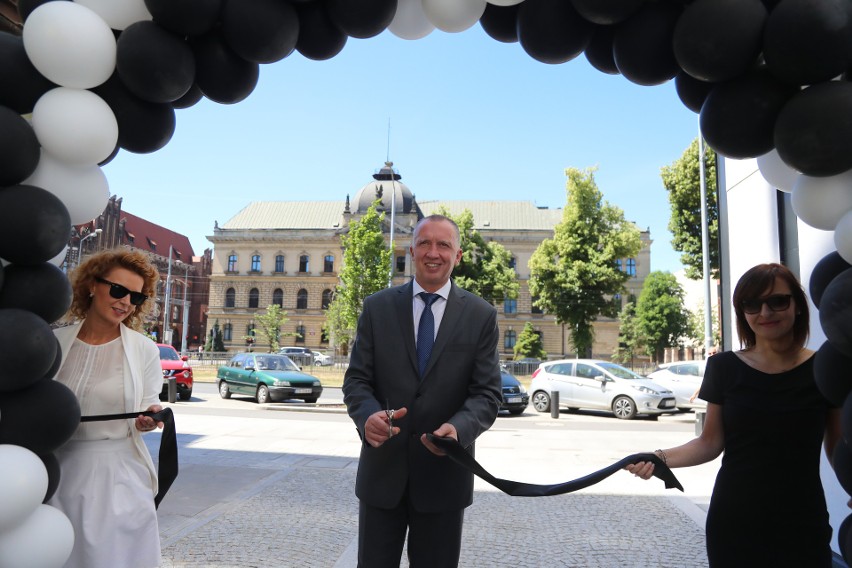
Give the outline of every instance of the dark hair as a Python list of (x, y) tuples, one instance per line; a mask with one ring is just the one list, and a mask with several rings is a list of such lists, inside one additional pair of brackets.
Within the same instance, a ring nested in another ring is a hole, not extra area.
[(809, 336), (809, 312), (808, 301), (801, 285), (795, 275), (786, 267), (777, 263), (768, 263), (755, 266), (748, 270), (739, 280), (734, 290), (733, 301), (736, 317), (736, 323), (741, 345), (748, 349), (753, 347), (756, 343), (756, 337), (754, 332), (748, 324), (743, 308), (743, 301), (757, 298), (774, 286), (776, 278), (784, 281), (788, 284), (795, 304), (796, 314), (793, 326), (793, 338), (797, 345), (804, 346)]
[(454, 229), (456, 240), (455, 246), (460, 246), (460, 230), (457, 223), (452, 219), (446, 216), (438, 214), (434, 214), (423, 218), (416, 225), (412, 234), (412, 242), (415, 242), (421, 226), (427, 222), (447, 222), (451, 224)]

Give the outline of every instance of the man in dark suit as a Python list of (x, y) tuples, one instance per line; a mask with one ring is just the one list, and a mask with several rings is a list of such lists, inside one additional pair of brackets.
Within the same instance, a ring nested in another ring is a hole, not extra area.
[(359, 500), (359, 568), (398, 568), (408, 529), (408, 555), (411, 568), (457, 567), (460, 553), (464, 509), (473, 502), (473, 475), (454, 463), (426, 439), (425, 433), (454, 438), (473, 455), (475, 439), (494, 423), (502, 394), (497, 349), (496, 309), (486, 301), (453, 285), (449, 277), (461, 258), (459, 227), (449, 218), (435, 214), (420, 221), (415, 229), (410, 251), (415, 268), (415, 281), (376, 293), (365, 300), (343, 386), (344, 401), (363, 442), (356, 483), (356, 494)]

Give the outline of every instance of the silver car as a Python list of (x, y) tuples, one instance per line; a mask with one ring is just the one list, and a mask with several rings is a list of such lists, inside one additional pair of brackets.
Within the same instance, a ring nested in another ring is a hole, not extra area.
[(551, 408), (551, 393), (558, 392), (559, 406), (574, 410), (581, 408), (610, 410), (618, 419), (633, 419), (637, 414), (656, 415), (676, 411), (676, 399), (672, 391), (619, 365), (601, 360), (571, 359), (551, 361), (541, 364), (533, 374), (530, 388), (534, 408), (540, 412), (549, 412)]
[[(673, 391), (676, 397), (677, 406), (680, 410), (699, 409), (706, 409), (706, 402), (697, 398), (697, 392), (701, 385), (703, 378), (706, 362), (705, 360), (693, 360), (660, 364), (648, 377), (655, 382)], [(696, 396), (693, 401), (689, 399)]]

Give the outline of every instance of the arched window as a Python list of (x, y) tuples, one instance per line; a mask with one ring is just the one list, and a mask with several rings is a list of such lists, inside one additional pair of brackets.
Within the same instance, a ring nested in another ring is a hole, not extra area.
[(516, 343), (516, 334), (514, 330), (507, 330), (504, 335), (504, 349), (513, 349)]
[(228, 256), (227, 272), (237, 272), (237, 254), (232, 254)]
[(324, 262), (323, 271), (327, 273), (334, 272), (334, 255), (326, 255), (324, 258)]
[(276, 288), (273, 292), (272, 297), (272, 304), (277, 305), (280, 307), (283, 307), (283, 292), (280, 288)]
[(284, 255), (277, 255), (275, 258), (275, 267), (274, 271), (278, 273), (283, 273), (284, 271)]
[(235, 292), (234, 288), (228, 288), (225, 293), (225, 308), (235, 308)]
[(300, 289), (297, 293), (296, 309), (307, 309), (308, 303), (308, 292), (304, 289)]
[(248, 304), (248, 308), (259, 308), (259, 291), (257, 288), (253, 288), (249, 291)]
[(300, 255), (299, 260), (299, 272), (305, 273), (309, 272), (309, 256), (305, 254), (304, 255)]
[(332, 299), (332, 292), (329, 288), (322, 291), (321, 309), (328, 309)]
[(261, 272), (261, 256), (258, 254), (256, 254), (251, 256), (251, 272)]

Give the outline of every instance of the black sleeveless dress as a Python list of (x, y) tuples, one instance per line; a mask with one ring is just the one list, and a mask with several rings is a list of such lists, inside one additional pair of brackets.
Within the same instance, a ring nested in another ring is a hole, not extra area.
[(725, 445), (724, 454), (711, 499), (706, 522), (706, 540), (710, 567), (730, 568), (758, 566), (812, 568), (831, 566), (831, 531), (819, 469), (828, 403), (817, 389), (813, 376), (813, 357), (795, 368), (779, 374), (767, 374), (750, 367), (731, 351), (709, 358), (699, 397), (711, 403), (721, 405)]

